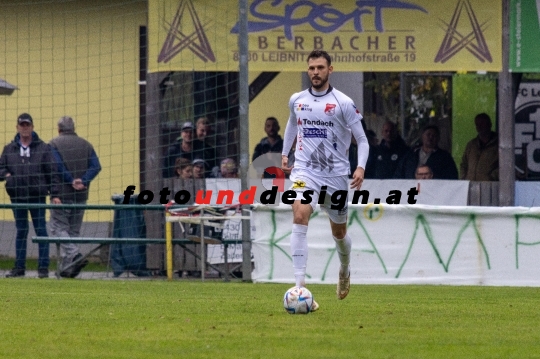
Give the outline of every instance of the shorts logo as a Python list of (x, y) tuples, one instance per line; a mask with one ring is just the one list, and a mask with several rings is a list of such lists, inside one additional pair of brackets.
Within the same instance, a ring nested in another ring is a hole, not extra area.
[(330, 116), (334, 116), (335, 114), (335, 112), (336, 104), (326, 104), (326, 107), (324, 111), (326, 115)]
[(306, 184), (305, 182), (300, 180), (297, 180), (293, 182), (292, 189), (300, 189), (305, 188)]
[(327, 138), (327, 129), (311, 128), (303, 128), (303, 137), (306, 138)]

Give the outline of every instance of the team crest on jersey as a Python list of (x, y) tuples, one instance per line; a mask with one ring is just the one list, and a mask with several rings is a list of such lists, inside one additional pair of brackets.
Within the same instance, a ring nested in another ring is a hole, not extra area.
[(335, 114), (335, 112), (336, 104), (326, 104), (326, 109), (325, 107), (324, 113), (329, 116), (334, 116)]
[(297, 180), (293, 182), (292, 189), (300, 189), (305, 188), (306, 184), (304, 181), (300, 180)]
[(307, 104), (295, 103), (294, 106), (296, 111), (307, 111), (311, 112), (313, 110)]

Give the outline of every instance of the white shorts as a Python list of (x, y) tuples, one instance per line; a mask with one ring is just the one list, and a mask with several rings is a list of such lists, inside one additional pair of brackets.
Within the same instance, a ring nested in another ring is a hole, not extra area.
[(290, 177), (290, 179), (293, 183), (290, 189), (297, 193), (296, 199), (311, 204), (314, 211), (317, 204), (327, 213), (332, 222), (339, 224), (346, 223), (348, 210), (348, 175), (329, 177), (323, 177), (315, 175), (308, 171), (301, 169), (293, 168)]

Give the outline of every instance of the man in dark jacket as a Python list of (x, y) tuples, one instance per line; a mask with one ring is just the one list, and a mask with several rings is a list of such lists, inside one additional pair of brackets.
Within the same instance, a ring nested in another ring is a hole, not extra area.
[(438, 147), (440, 136), (440, 132), (437, 126), (429, 125), (424, 128), (422, 132), (422, 146), (414, 150), (408, 152), (398, 166), (396, 173), (396, 178), (410, 179), (414, 179), (416, 170), (419, 165), (428, 165), (431, 169), (433, 173), (433, 179), (458, 179), (458, 174), (457, 167), (450, 153)]
[(192, 122), (185, 122), (181, 128), (181, 135), (176, 142), (169, 146), (164, 160), (163, 177), (168, 178), (175, 177), (175, 162), (178, 157), (186, 158), (191, 162), (196, 159), (201, 159), (207, 162), (209, 166), (209, 170), (205, 173), (207, 177), (211, 175), (211, 169), (216, 166), (216, 150), (208, 146), (201, 140), (194, 138), (194, 127)]
[(268, 117), (265, 122), (265, 126), (264, 129), (267, 135), (257, 144), (254, 150), (252, 157), (252, 161), (263, 154), (271, 152), (281, 153), (283, 146), (283, 140), (279, 134), (280, 127), (278, 121), (275, 117)]
[(462, 159), (460, 171), (461, 179), (473, 181), (498, 181), (499, 177), (499, 157), (498, 153), (499, 149), (497, 133), (491, 130), (492, 126), (491, 118), (485, 113), (481, 113), (475, 116), (475, 124), (478, 135), (467, 143)]
[[(56, 204), (86, 204), (90, 182), (97, 176), (101, 169), (98, 157), (92, 145), (86, 140), (78, 136), (75, 132), (75, 125), (72, 117), (64, 116), (58, 122), (58, 136), (51, 140), (50, 144), (57, 167), (60, 182), (59, 191), (59, 197), (51, 201)], [(79, 208), (61, 208), (51, 210), (50, 226), (52, 235), (56, 237), (79, 237), (85, 209)], [(83, 267), (88, 264), (88, 260), (82, 260), (82, 256), (77, 245), (73, 243), (61, 243), (62, 268), (59, 276), (74, 278), (79, 274)]]
[[(6, 180), (6, 190), (13, 204), (45, 204), (47, 195), (51, 195), (51, 201), (58, 196), (57, 179), (53, 174), (54, 165), (50, 148), (47, 144), (42, 141), (34, 131), (33, 120), (29, 114), (23, 113), (18, 117), (16, 129), (18, 133), (10, 144), (6, 145), (0, 158), (0, 181)], [(27, 238), (29, 229), (28, 212), (30, 212), (36, 236), (47, 236), (45, 214), (45, 208), (28, 208), (18, 207), (13, 209), (17, 232), (15, 244), (16, 259), (14, 267), (5, 277), (21, 277), (25, 276), (27, 245)], [(48, 277), (49, 258), (49, 243), (39, 243), (38, 275), (40, 279)]]
[(374, 148), (375, 176), (376, 179), (393, 179), (399, 163), (408, 152), (409, 148), (398, 132), (397, 126), (394, 122), (388, 121), (383, 124), (382, 131), (382, 139), (380, 144)]

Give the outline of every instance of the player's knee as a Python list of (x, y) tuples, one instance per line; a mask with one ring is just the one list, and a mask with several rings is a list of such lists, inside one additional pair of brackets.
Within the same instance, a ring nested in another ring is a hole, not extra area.
[(311, 215), (312, 211), (312, 209), (311, 205), (301, 204), (296, 201), (293, 205), (293, 223), (295, 224), (308, 225), (309, 219)]
[(346, 235), (346, 229), (339, 229), (331, 231), (334, 233), (332, 233), (335, 239), (339, 241), (344, 239)]
[(345, 237), (347, 233), (347, 228), (345, 223), (343, 224), (339, 224), (331, 223), (331, 228), (333, 237), (337, 240), (343, 240)]
[(293, 216), (293, 223), (296, 224), (306, 225), (307, 227), (309, 220), (309, 216), (306, 216), (300, 213), (295, 213)]

